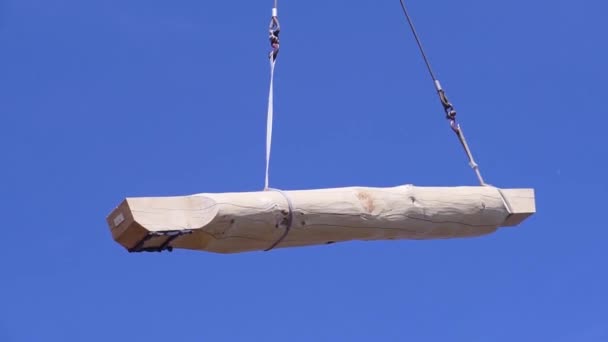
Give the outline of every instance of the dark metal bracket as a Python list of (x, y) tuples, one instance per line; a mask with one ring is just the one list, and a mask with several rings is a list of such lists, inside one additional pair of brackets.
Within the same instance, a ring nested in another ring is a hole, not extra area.
[[(130, 253), (135, 252), (158, 252), (167, 251), (171, 252), (174, 248), (169, 244), (177, 238), (184, 235), (188, 235), (194, 232), (190, 229), (185, 229), (183, 230), (155, 231), (149, 233), (145, 236), (132, 248), (128, 250)], [(165, 241), (161, 245), (157, 246), (149, 247), (144, 247), (146, 242), (155, 237), (166, 237)]]

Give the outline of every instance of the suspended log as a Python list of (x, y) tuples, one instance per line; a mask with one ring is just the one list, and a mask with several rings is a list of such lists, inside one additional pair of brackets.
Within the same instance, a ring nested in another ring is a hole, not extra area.
[(324, 244), (356, 240), (441, 239), (475, 237), (495, 232), (499, 227), (516, 226), (535, 212), (535, 198), (533, 189), (500, 189), (488, 186), (458, 187), (420, 187), (404, 185), (390, 188), (351, 187), (314, 190), (284, 191), (272, 190), (236, 193), (208, 193), (185, 196), (127, 198), (108, 216), (107, 220), (114, 240), (131, 252), (171, 250), (175, 248), (222, 253), (232, 253)]

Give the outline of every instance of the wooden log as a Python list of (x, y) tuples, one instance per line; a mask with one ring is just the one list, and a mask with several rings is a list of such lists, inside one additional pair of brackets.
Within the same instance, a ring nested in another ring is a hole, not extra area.
[(535, 212), (535, 197), (533, 189), (500, 189), (488, 186), (440, 187), (417, 187), (412, 184), (388, 188), (352, 187), (315, 190), (281, 191), (273, 190), (237, 193), (208, 193), (185, 196), (126, 198), (107, 218), (113, 239), (130, 251), (158, 251), (176, 248), (224, 253), (267, 250), (277, 242), (276, 248), (316, 245), (356, 240), (437, 239), (476, 237), (494, 232), (500, 227), (518, 225)]

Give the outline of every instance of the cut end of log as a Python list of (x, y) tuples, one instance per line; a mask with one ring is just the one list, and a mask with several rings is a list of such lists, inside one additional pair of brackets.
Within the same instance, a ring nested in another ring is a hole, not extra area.
[[(172, 197), (126, 198), (106, 219), (109, 226), (114, 240), (130, 251), (134, 252), (141, 251), (156, 251), (171, 250), (180, 237), (192, 234), (195, 229), (200, 229), (211, 220), (216, 217), (217, 209), (215, 202), (207, 198), (199, 196), (179, 196)], [(184, 249), (189, 245), (186, 241)]]
[(525, 220), (536, 212), (535, 197), (534, 189), (503, 189), (502, 192), (509, 207), (510, 213), (503, 224), (504, 227), (512, 226), (516, 226), (520, 224)]
[(130, 252), (171, 250), (175, 248), (224, 253), (267, 250), (271, 246), (278, 248), (319, 245), (337, 242), (410, 239), (414, 240), (476, 237), (493, 233), (500, 227), (518, 226), (536, 211), (534, 189), (499, 189), (488, 186), (462, 187), (419, 187), (405, 185), (389, 188), (348, 187), (344, 188), (290, 191), (269, 191), (211, 194), (198, 194), (186, 196), (127, 198), (109, 214), (107, 220), (113, 239)]
[(149, 231), (134, 220), (133, 214), (129, 205), (129, 200), (125, 199), (107, 218), (107, 222), (110, 228), (113, 239), (124, 247), (129, 250), (133, 248), (143, 239), (148, 235)]

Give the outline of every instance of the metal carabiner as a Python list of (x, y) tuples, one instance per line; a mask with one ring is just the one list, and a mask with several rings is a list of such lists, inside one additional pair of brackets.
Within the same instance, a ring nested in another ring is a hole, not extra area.
[(269, 26), (269, 40), (272, 50), (270, 53), (269, 57), (273, 59), (273, 62), (277, 58), (279, 50), (280, 44), (279, 36), (280, 32), (280, 26), (278, 16), (272, 16)]

